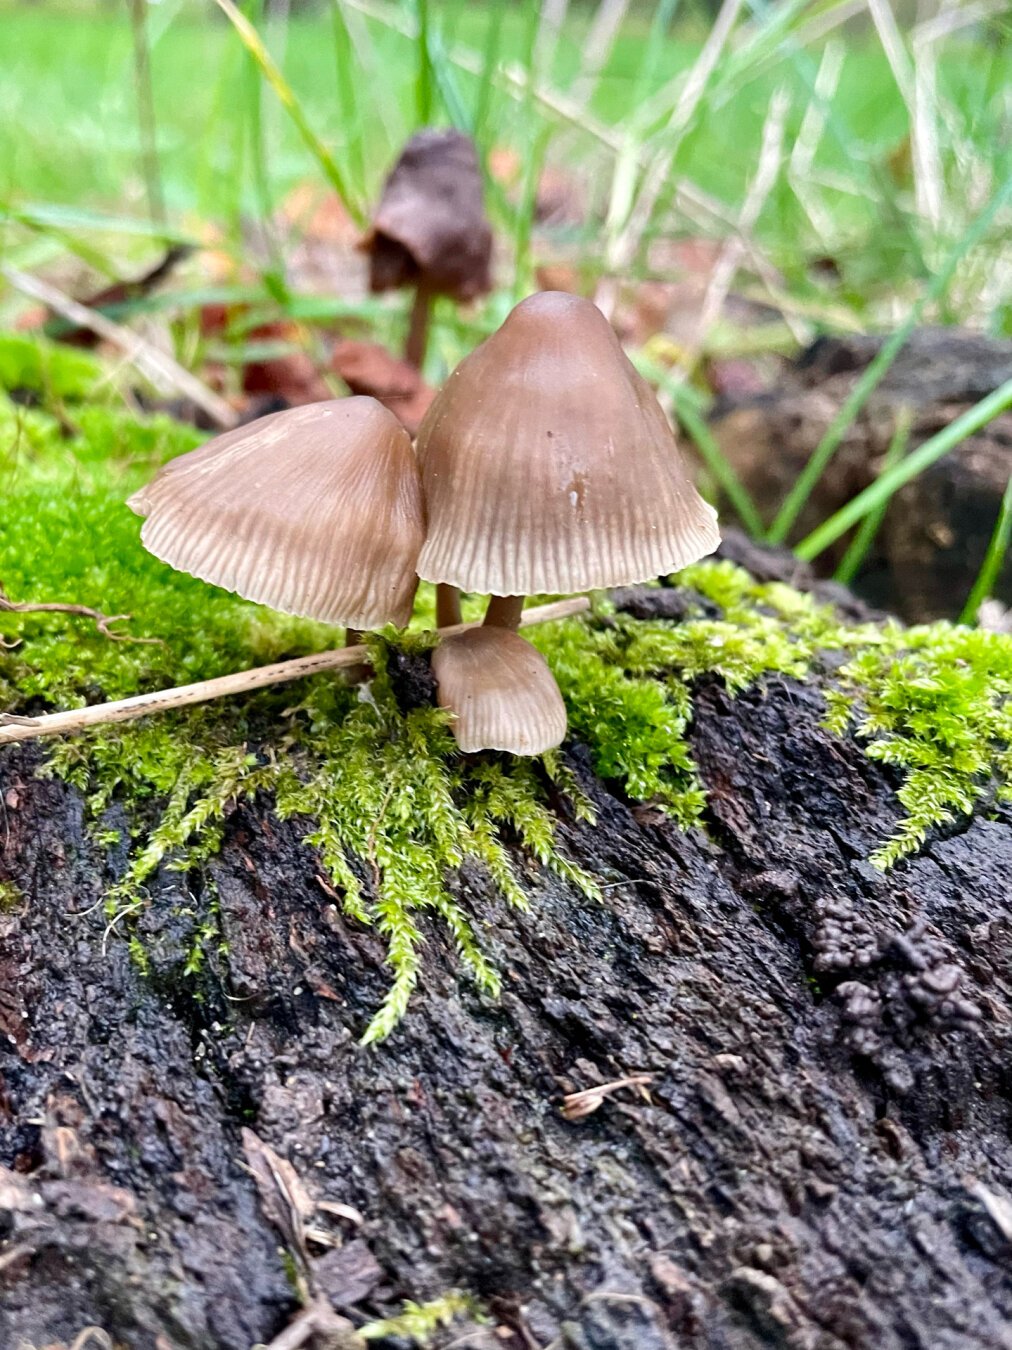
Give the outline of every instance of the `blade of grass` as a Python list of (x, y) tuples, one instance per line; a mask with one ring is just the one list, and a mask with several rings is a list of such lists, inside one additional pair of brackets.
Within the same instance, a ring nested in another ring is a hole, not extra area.
[[(274, 217), (268, 163), (267, 137), (263, 109), (261, 82), (257, 62), (247, 48), (245, 63), (246, 122), (254, 188), (260, 228), (268, 256), (268, 267), (264, 277), (265, 283), (282, 303), (287, 294), (285, 259)], [(263, 18), (262, 0), (248, 0), (247, 17), (252, 25)]]
[(931, 466), (970, 435), (1012, 406), (1012, 380), (1008, 380), (941, 431), (934, 435), (826, 520), (797, 545), (794, 551), (803, 561), (811, 561), (869, 513), (888, 501), (896, 491)]
[(360, 226), (365, 224), (365, 214), (360, 204), (351, 193), (343, 174), (334, 158), (313, 131), (298, 99), (271, 56), (259, 34), (231, 0), (214, 0), (235, 28), (240, 38), (288, 113), (304, 142), (353, 219)]
[(73, 231), (93, 231), (127, 235), (153, 239), (166, 243), (195, 244), (194, 236), (170, 226), (123, 216), (116, 216), (57, 203), (46, 203), (0, 202), (0, 223), (13, 221), (31, 228)]
[(957, 242), (923, 294), (909, 312), (907, 317), (883, 345), (873, 360), (864, 371), (831, 423), (782, 505), (768, 533), (768, 541), (775, 544), (784, 542), (797, 518), (854, 420), (886, 373), (928, 307), (944, 295), (961, 261), (977, 244), (1006, 203), (1012, 199), (1012, 178), (1010, 178)]
[(356, 81), (362, 76), (356, 66), (353, 42), (342, 5), (336, 0), (331, 0), (332, 29), (335, 65), (336, 98), (340, 123), (345, 132), (345, 154), (356, 194), (362, 200), (366, 200), (367, 186), (363, 153), (362, 122), (355, 93)]
[(659, 0), (652, 19), (648, 37), (635, 78), (630, 105), (632, 109), (640, 109), (651, 92), (665, 53), (665, 39), (670, 29), (680, 0)]
[(428, 126), (432, 123), (434, 105), (433, 94), (434, 82), (430, 43), (430, 17), (428, 0), (416, 0), (417, 32), (415, 42), (416, 59), (417, 63), (415, 89), (416, 118), (418, 127)]
[[(857, 574), (877, 534), (888, 507), (888, 498), (864, 517), (834, 574), (834, 580), (848, 585)], [(894, 432), (882, 461), (879, 477), (890, 470), (906, 453), (913, 418), (911, 408), (901, 408), (898, 414)]]
[(584, 46), (583, 64), (579, 76), (570, 89), (572, 97), (578, 102), (585, 105), (590, 102), (611, 55), (629, 7), (630, 0), (600, 0), (594, 20)]
[(490, 6), (490, 11), (473, 120), (473, 136), (482, 153), (487, 168), (487, 149), (485, 132), (491, 104), (491, 97), (496, 72), (500, 64), (503, 21), (505, 6), (497, 4)]
[(669, 179), (678, 145), (698, 112), (710, 81), (738, 19), (744, 0), (723, 0), (719, 13), (697, 59), (688, 73), (664, 130), (654, 141), (655, 146), (627, 218), (617, 236), (608, 241), (606, 253), (610, 270), (621, 272), (630, 264), (653, 217), (662, 191)]
[(1012, 477), (1010, 477), (1003, 495), (994, 529), (980, 569), (958, 620), (961, 624), (971, 625), (976, 623), (978, 614), (983, 602), (993, 595), (995, 585), (1002, 568), (1012, 535)]
[(786, 89), (780, 87), (771, 98), (763, 129), (762, 140), (757, 170), (747, 189), (739, 217), (737, 233), (726, 239), (711, 273), (695, 324), (695, 330), (681, 364), (683, 374), (689, 373), (698, 360), (710, 329), (719, 318), (746, 250), (745, 242), (753, 233), (761, 212), (774, 186), (781, 167), (784, 135), (789, 99)]
[(155, 225), (165, 225), (166, 212), (157, 142), (157, 135), (150, 56), (150, 48), (146, 17), (147, 5), (146, 0), (128, 0), (133, 42), (134, 78), (144, 177), (151, 221)]
[(459, 130), (472, 134), (471, 122), (466, 103), (440, 32), (435, 26), (430, 25), (427, 31), (427, 40), (429, 51), (429, 63), (442, 104), (452, 125)]
[(731, 503), (738, 517), (753, 537), (761, 538), (764, 531), (762, 519), (752, 498), (718, 444), (705, 420), (698, 397), (690, 387), (672, 377), (665, 367), (638, 352), (634, 357), (634, 363), (645, 377), (660, 388), (670, 398), (678, 422), (693, 441), (705, 466)]
[(523, 178), (520, 199), (517, 205), (514, 238), (514, 301), (519, 302), (530, 290), (533, 284), (531, 245), (534, 218), (539, 184), (551, 135), (550, 124), (543, 124), (527, 157)]

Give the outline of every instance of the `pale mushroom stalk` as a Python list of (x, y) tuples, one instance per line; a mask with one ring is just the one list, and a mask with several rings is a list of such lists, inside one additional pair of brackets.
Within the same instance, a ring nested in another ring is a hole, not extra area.
[(501, 596), (491, 595), (483, 622), (485, 627), (496, 627), (514, 631), (518, 629), (525, 599), (524, 595), (512, 596)]
[(459, 588), (446, 584), (437, 584), (436, 589), (436, 607), (437, 627), (441, 628), (453, 626), (462, 622), (462, 616)]

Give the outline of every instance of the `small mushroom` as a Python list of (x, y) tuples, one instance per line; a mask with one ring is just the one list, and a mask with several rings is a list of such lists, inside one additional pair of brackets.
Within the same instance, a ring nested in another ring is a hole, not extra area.
[(413, 285), (415, 294), (404, 358), (419, 369), (426, 353), (431, 297), (442, 294), (463, 303), (491, 290), (492, 233), (484, 212), (481, 174), (473, 141), (460, 131), (425, 129), (410, 138), (387, 180), (370, 232), (361, 243), (370, 260), (370, 288), (374, 293)]
[(518, 634), (502, 627), (483, 626), (445, 638), (432, 654), (432, 667), (438, 683), (437, 698), (440, 706), (451, 709), (456, 716), (451, 728), (462, 752), (496, 749), (519, 755), (539, 755), (561, 743), (567, 727), (566, 709), (557, 684), (542, 655)]
[(428, 517), (428, 531), (418, 564), (419, 576), (439, 585), (445, 617), (454, 588), (491, 594), (485, 625), (515, 631), (527, 593), (566, 593), (635, 583), (677, 570), (713, 551), (720, 542), (715, 513), (697, 492), (681, 460), (672, 430), (652, 390), (631, 365), (606, 318), (590, 301), (562, 292), (541, 292), (518, 304), (500, 329), (459, 364), (424, 418), (416, 444)]
[(352, 397), (288, 409), (231, 431), (170, 462), (127, 503), (145, 519), (140, 540), (151, 553), (174, 568), (278, 610), (356, 629), (374, 629), (391, 622), (402, 628), (410, 618), (417, 581), (415, 566), (426, 528), (419, 478), (409, 437), (393, 415), (370, 397)]

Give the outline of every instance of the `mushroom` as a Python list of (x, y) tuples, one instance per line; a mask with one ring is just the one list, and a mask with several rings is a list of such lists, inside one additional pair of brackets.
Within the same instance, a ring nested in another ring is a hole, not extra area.
[(418, 369), (423, 363), (427, 343), (431, 298), (443, 294), (459, 302), (470, 300), (491, 290), (492, 232), (484, 213), (481, 174), (473, 140), (457, 130), (424, 129), (410, 138), (386, 182), (373, 223), (361, 246), (370, 256), (370, 289), (376, 293), (412, 284), (415, 292), (404, 358)]
[[(713, 551), (719, 542), (715, 513), (697, 492), (681, 460), (672, 430), (651, 388), (632, 366), (607, 320), (590, 301), (562, 292), (540, 292), (519, 303), (499, 330), (459, 363), (424, 419), (416, 443), (429, 527), (418, 565), (419, 576), (442, 587), (441, 625), (449, 615), (449, 597), (457, 589), (491, 594), (484, 626), (515, 631), (526, 595), (533, 592), (566, 593), (629, 584), (675, 571)], [(445, 698), (459, 697), (455, 682)], [(509, 676), (514, 697), (519, 677)]]
[(520, 635), (506, 628), (482, 626), (445, 638), (432, 654), (432, 669), (437, 681), (437, 700), (440, 706), (454, 711), (453, 734), (463, 752), (496, 749), (520, 755), (538, 755), (558, 745), (565, 735), (567, 720), (565, 706), (557, 684), (542, 655)]
[(281, 411), (215, 438), (194, 451), (174, 459), (128, 501), (129, 507), (145, 518), (140, 540), (152, 554), (175, 568), (274, 609), (348, 627), (350, 643), (356, 630), (408, 624), (417, 583), (416, 565), (425, 530), (423, 499), (410, 439), (393, 414), (369, 397), (350, 397)]

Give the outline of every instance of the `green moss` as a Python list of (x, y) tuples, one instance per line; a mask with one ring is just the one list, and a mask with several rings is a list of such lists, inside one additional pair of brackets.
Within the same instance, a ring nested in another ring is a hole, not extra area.
[[(454, 877), (467, 858), (481, 863), (510, 905), (528, 905), (504, 841), (511, 839), (594, 898), (597, 885), (559, 850), (549, 796), (561, 791), (578, 817), (593, 814), (558, 753), (533, 761), (457, 755), (442, 712), (428, 707), (401, 714), (386, 674), (390, 635), (372, 640), (376, 679), (366, 701), (331, 675), (57, 743), (51, 747), (47, 768), (74, 783), (89, 797), (97, 837), (110, 842), (102, 814), (114, 799), (126, 803), (134, 834), (126, 873), (106, 897), (109, 923), (127, 939), (142, 969), (147, 959), (134, 925), (144, 907), (164, 903), (151, 886), (160, 868), (199, 869), (219, 847), (233, 802), (268, 793), (281, 817), (300, 820), (349, 916), (382, 932), (388, 947), (393, 984), (365, 1039), (386, 1036), (403, 1014), (419, 973), (426, 919), (444, 924), (476, 983), (493, 995), (499, 986), (472, 920), (455, 895)], [(734, 694), (773, 673), (804, 679), (828, 651), (840, 653), (827, 696), (827, 723), (838, 735), (857, 734), (869, 756), (899, 768), (905, 819), (871, 859), (884, 868), (915, 852), (932, 828), (1012, 792), (1012, 639), (939, 624), (917, 629), (844, 624), (834, 611), (778, 583), (759, 584), (729, 563), (704, 562), (686, 570), (681, 580), (720, 609), (717, 619), (700, 612), (681, 624), (636, 621), (608, 610), (531, 631), (564, 689), (574, 736), (587, 745), (597, 771), (634, 799), (657, 802), (687, 828), (700, 823), (706, 802), (687, 740), (696, 677), (716, 673)], [(0, 548), (0, 581), (14, 600), (62, 600), (132, 617), (122, 631), (162, 639), (156, 646), (109, 641), (87, 620), (60, 615), (0, 615), (0, 637), (21, 645), (0, 652), (0, 706), (16, 712), (41, 701), (62, 707), (193, 680), (337, 644), (335, 630), (272, 613), (173, 572), (145, 553), (124, 499), (164, 460), (197, 444), (198, 434), (161, 417), (139, 421), (120, 406), (74, 402), (92, 387), (64, 378), (39, 382), (40, 405), (29, 410), (0, 399), (0, 476), (5, 506)], [(195, 982), (210, 959), (226, 960), (213, 903), (180, 960)], [(432, 596), (423, 587), (416, 624), (432, 618)], [(423, 651), (430, 639), (417, 633), (395, 640)]]
[(45, 397), (52, 402), (63, 400), (80, 400), (96, 394), (103, 375), (101, 365), (94, 357), (73, 347), (50, 343), (26, 334), (0, 334), (0, 388), (25, 392)]
[(479, 1306), (471, 1296), (455, 1292), (451, 1292), (424, 1304), (405, 1300), (402, 1313), (396, 1316), (368, 1323), (360, 1328), (359, 1335), (366, 1341), (383, 1338), (402, 1338), (424, 1348), (439, 1330), (450, 1325), (457, 1315), (466, 1315), (484, 1322)]
[(9, 882), (0, 882), (0, 914), (11, 912), (19, 908), (23, 901), (23, 894), (17, 886)]

